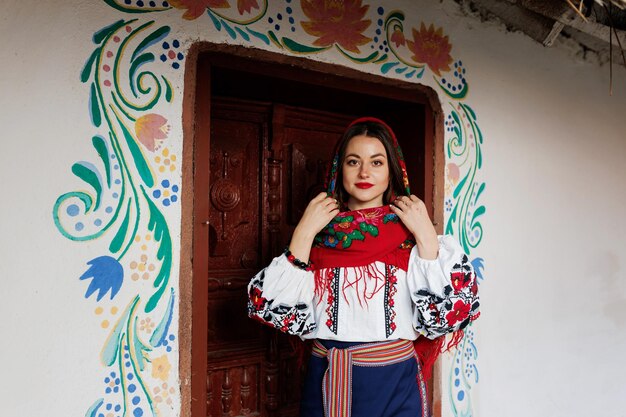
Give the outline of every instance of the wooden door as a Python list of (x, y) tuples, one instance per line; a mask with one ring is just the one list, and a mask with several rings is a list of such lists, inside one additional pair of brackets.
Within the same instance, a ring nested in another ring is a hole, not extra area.
[(184, 122), (193, 140), (185, 140), (184, 189), (193, 191), (193, 197), (183, 197), (183, 215), (181, 269), (181, 372), (183, 400), (193, 416), (297, 416), (302, 370), (298, 365), (289, 342), (295, 340), (246, 318), (246, 286), (250, 278), (283, 249), (309, 199), (320, 191), (332, 147), (349, 121), (358, 116), (374, 116), (385, 120), (395, 131), (404, 152), (413, 192), (423, 199), (441, 230), (443, 215), (443, 117), (433, 92), (416, 84), (369, 75), (355, 70), (243, 47), (210, 45), (203, 47), (197, 61), (195, 94), (185, 96)]
[(207, 416), (297, 416), (302, 372), (292, 346), (295, 340), (248, 318), (246, 314), (246, 287), (251, 277), (282, 251), (310, 198), (320, 192), (332, 149), (350, 117), (341, 115), (271, 104), (215, 97), (211, 103), (210, 151), (203, 161), (201, 155), (195, 163), (209, 163), (208, 190), (196, 190), (196, 194), (207, 193), (209, 200), (208, 284), (207, 399)]

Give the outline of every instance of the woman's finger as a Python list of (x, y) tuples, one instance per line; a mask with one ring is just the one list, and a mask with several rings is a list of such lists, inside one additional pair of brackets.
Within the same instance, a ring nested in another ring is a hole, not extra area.
[(325, 192), (321, 192), (310, 201), (322, 201), (327, 197), (327, 193)]

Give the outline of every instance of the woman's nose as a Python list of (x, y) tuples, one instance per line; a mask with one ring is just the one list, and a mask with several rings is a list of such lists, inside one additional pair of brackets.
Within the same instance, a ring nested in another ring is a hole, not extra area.
[(367, 178), (369, 176), (369, 172), (365, 165), (362, 165), (360, 168), (359, 173), (359, 177), (363, 178)]

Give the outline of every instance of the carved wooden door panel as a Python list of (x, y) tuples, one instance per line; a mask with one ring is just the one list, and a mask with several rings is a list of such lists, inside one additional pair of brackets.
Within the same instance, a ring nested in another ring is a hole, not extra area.
[(209, 206), (208, 316), (207, 369), (207, 416), (297, 416), (303, 369), (299, 365), (292, 346), (293, 339), (248, 318), (246, 314), (246, 286), (252, 276), (269, 263), (270, 259), (282, 251), (310, 198), (320, 192), (333, 146), (350, 118), (346, 116), (284, 106), (213, 97), (211, 105), (211, 125), (208, 190)]
[(250, 279), (264, 265), (264, 244), (267, 240), (267, 232), (262, 228), (263, 204), (263, 179), (266, 175), (263, 161), (268, 141), (269, 106), (215, 99), (212, 103), (209, 166), (209, 223), (208, 300), (207, 415), (212, 416), (224, 416), (253, 415), (260, 412), (260, 405), (266, 393), (262, 382), (265, 377), (264, 363), (263, 328), (246, 316), (246, 286)]

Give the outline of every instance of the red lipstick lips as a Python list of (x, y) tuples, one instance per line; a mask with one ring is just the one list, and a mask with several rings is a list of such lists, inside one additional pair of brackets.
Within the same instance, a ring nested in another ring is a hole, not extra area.
[(373, 184), (366, 182), (360, 182), (355, 184), (356, 187), (362, 189), (367, 189), (373, 187)]

